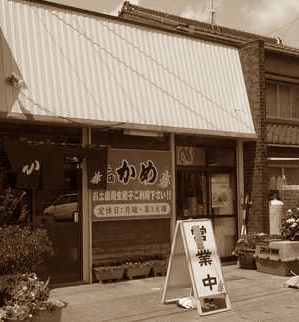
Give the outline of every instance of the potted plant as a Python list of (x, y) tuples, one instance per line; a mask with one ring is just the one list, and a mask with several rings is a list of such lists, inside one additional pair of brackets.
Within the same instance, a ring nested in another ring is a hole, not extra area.
[(292, 274), (299, 274), (299, 263), (298, 259), (299, 245), (299, 212), (298, 208), (292, 208), (287, 211), (282, 218), (281, 223), (281, 234), (269, 239), (268, 245), (258, 246), (256, 252), (256, 260), (257, 270), (261, 272), (284, 276), (288, 276)]
[(282, 226), (281, 230), (282, 236), (284, 240), (297, 241), (299, 241), (299, 209), (295, 207), (295, 208), (290, 209), (286, 212), (285, 216), (282, 219)]
[(135, 256), (131, 258), (127, 258), (126, 265), (126, 274), (128, 279), (132, 279), (136, 277), (146, 277), (150, 275), (152, 267), (152, 261), (150, 257), (143, 255), (145, 256)]
[(45, 321), (57, 322), (61, 321), (61, 311), (66, 306), (66, 302), (54, 300), (49, 300), (49, 279), (45, 282), (38, 279), (35, 273), (26, 273), (24, 274), (16, 274), (4, 277), (6, 278), (2, 280), (2, 304), (0, 308), (0, 321), (15, 322), (15, 321), (32, 322)]
[(94, 279), (97, 281), (106, 281), (119, 280), (123, 279), (125, 272), (126, 264), (125, 266), (124, 261), (114, 260), (111, 261), (101, 262), (93, 265), (93, 271)]
[(152, 261), (152, 273), (154, 276), (161, 275), (165, 275), (167, 271), (168, 263), (168, 256), (165, 254), (158, 254), (156, 255), (155, 255)]
[(256, 269), (255, 256), (254, 258), (257, 243), (261, 243), (266, 242), (267, 237), (269, 236), (263, 233), (249, 233), (241, 236), (238, 240), (236, 244), (236, 246), (232, 254), (238, 257), (238, 261), (240, 268), (249, 269)]
[(41, 228), (35, 228), (30, 225), (8, 225), (0, 228), (0, 321), (24, 321), (28, 322), (47, 321), (60, 321), (62, 308), (66, 306), (66, 303), (59, 301), (51, 301), (49, 298), (49, 278), (45, 282), (39, 279), (34, 271), (50, 256), (54, 254), (51, 242), (46, 230)]
[(50, 257), (54, 254), (52, 244), (46, 229), (40, 228), (35, 228), (30, 225), (7, 225), (9, 226), (0, 227), (0, 275), (20, 273), (31, 272), (36, 271), (39, 265), (46, 261)]

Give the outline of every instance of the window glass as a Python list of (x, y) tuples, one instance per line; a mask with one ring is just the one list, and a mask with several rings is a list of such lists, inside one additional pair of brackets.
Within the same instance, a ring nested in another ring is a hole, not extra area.
[(289, 160), (272, 160), (268, 161), (268, 184), (269, 190), (280, 190), (282, 185), (298, 185), (299, 189), (299, 159), (294, 158), (294, 159), (290, 158)]
[(177, 185), (178, 193), (177, 191), (178, 201), (178, 217), (181, 219), (189, 217), (193, 218), (200, 217), (207, 217), (206, 204), (206, 176), (204, 172), (194, 170), (192, 171), (178, 170)]
[(209, 201), (210, 199), (209, 205), (211, 215), (233, 215), (235, 206), (235, 184), (234, 175), (229, 173), (215, 173), (210, 176), (210, 196)]
[(299, 120), (299, 86), (292, 85), (288, 84), (276, 83), (267, 82), (266, 87), (266, 106), (267, 116), (288, 119), (294, 118)]
[(267, 115), (270, 116), (274, 116), (272, 117), (278, 116), (277, 105), (277, 85), (273, 83), (267, 83), (266, 86), (266, 103)]
[(292, 103), (292, 116), (295, 118), (299, 118), (299, 87), (293, 87), (291, 91)]
[(286, 85), (279, 85), (279, 109), (280, 117), (285, 118), (291, 118), (292, 116), (291, 106), (290, 91), (290, 86)]
[[(232, 147), (213, 147), (212, 146), (196, 149), (177, 149), (177, 182), (176, 186), (177, 204), (177, 219), (204, 218), (211, 218), (215, 231), (218, 252), (221, 258), (230, 257), (235, 244), (237, 231), (236, 192), (235, 161), (235, 149)], [(207, 161), (205, 166), (199, 160), (203, 161), (203, 158), (189, 157), (189, 151), (201, 153), (197, 155), (206, 156)], [(178, 155), (178, 150), (182, 153), (180, 161)]]
[(81, 179), (81, 171), (79, 171), (79, 167), (80, 161), (76, 162), (72, 162), (67, 158), (65, 158), (63, 166), (63, 184), (59, 189), (43, 190), (36, 189), (36, 200), (37, 201), (36, 210), (38, 216), (37, 220), (41, 220), (41, 217), (53, 217), (57, 221), (73, 221), (73, 215), (78, 209), (78, 190), (80, 185)]
[(213, 223), (215, 235), (215, 237), (218, 253), (220, 257), (227, 257), (231, 256), (235, 247), (237, 231), (236, 227), (237, 227), (236, 221), (236, 217), (218, 217), (213, 219)]

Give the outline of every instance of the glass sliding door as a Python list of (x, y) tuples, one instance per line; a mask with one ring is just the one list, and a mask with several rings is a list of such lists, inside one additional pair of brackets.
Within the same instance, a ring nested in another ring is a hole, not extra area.
[(211, 216), (215, 232), (215, 237), (220, 257), (230, 257), (234, 248), (237, 234), (236, 227), (237, 227), (236, 204), (236, 195), (235, 178), (234, 173), (224, 172), (219, 173), (214, 173), (209, 176), (210, 195), (209, 202), (209, 212)]
[(71, 157), (66, 156), (64, 159), (62, 175), (63, 179), (62, 185), (59, 189), (43, 190), (37, 190), (35, 194), (36, 206), (36, 216), (35, 221), (48, 229), (53, 243), (55, 253), (48, 263), (47, 269), (51, 277), (51, 282), (55, 284), (78, 281), (82, 280), (82, 251), (81, 246), (82, 242), (81, 193), (81, 184), (82, 180), (81, 167), (81, 161), (76, 157)]
[(206, 175), (204, 172), (196, 170), (183, 170), (178, 172), (177, 180), (178, 206), (178, 214), (181, 219), (195, 218), (206, 217), (207, 211), (207, 201), (206, 197), (207, 193), (206, 188)]
[(178, 146), (177, 151), (177, 219), (181, 220), (195, 218), (210, 218), (213, 224), (219, 256), (223, 259), (229, 259), (232, 255), (237, 237), (237, 205), (236, 201), (237, 191), (236, 183), (235, 150), (235, 146), (227, 147), (218, 147), (208, 146), (204, 147), (184, 146)]

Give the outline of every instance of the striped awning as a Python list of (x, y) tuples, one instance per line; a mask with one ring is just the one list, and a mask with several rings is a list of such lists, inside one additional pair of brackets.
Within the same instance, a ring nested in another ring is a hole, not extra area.
[(186, 133), (203, 134), (241, 138), (255, 138), (255, 132), (245, 86), (238, 50), (222, 45), (189, 38), (179, 35), (124, 22), (120, 18), (80, 11), (37, 2), (18, 0), (0, 0), (1, 51), (0, 58), (0, 91), (5, 94), (0, 96), (0, 112), (2, 118), (22, 118), (26, 120), (45, 120), (49, 122), (61, 121), (92, 126), (106, 126)]

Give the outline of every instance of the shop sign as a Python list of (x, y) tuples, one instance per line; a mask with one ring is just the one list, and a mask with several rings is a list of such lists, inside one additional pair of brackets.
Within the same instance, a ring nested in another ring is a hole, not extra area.
[(164, 216), (166, 217), (171, 215), (172, 186), (171, 157), (171, 153), (164, 151), (139, 150), (121, 149), (110, 149), (108, 153), (106, 181), (106, 190), (91, 190), (92, 214), (94, 220), (99, 220), (107, 218), (129, 217), (142, 216)]
[(177, 146), (176, 151), (177, 164), (179, 165), (190, 166), (204, 166), (205, 164), (205, 150), (206, 149), (197, 147), (189, 146)]
[(170, 294), (175, 297), (182, 297), (182, 292), (191, 288), (196, 301), (198, 311), (200, 315), (205, 315), (231, 309), (222, 273), (220, 259), (217, 251), (212, 224), (210, 219), (199, 219), (197, 220), (186, 220), (177, 222), (165, 283), (162, 298), (163, 303), (171, 302), (174, 300), (170, 298)]

